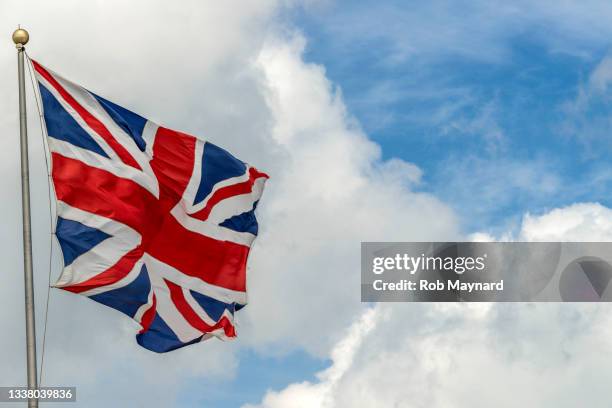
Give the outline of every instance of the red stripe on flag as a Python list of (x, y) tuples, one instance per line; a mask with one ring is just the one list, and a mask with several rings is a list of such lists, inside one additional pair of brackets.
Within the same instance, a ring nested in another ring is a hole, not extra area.
[(216, 190), (207, 202), (204, 208), (190, 216), (203, 221), (204, 221), (208, 218), (214, 206), (223, 200), (235, 196), (250, 193), (256, 180), (259, 178), (269, 178), (265, 173), (260, 172), (254, 168), (249, 168), (249, 178), (247, 181), (224, 187)]
[(117, 263), (101, 273), (85, 281), (73, 285), (61, 287), (59, 288), (75, 293), (81, 293), (88, 290), (107, 285), (114, 284), (128, 275), (136, 263), (143, 255), (143, 249), (139, 246), (122, 256)]
[(190, 325), (203, 333), (209, 333), (222, 327), (227, 337), (235, 337), (235, 329), (229, 320), (226, 316), (222, 316), (216, 324), (212, 326), (203, 321), (201, 317), (195, 312), (185, 299), (182, 288), (172, 282), (164, 279), (165, 282), (169, 289), (171, 299), (177, 308), (177, 309)]
[[(127, 225), (143, 235), (159, 217), (156, 216), (157, 202), (154, 196), (140, 185), (130, 180), (118, 177), (110, 172), (89, 166), (81, 161), (66, 157), (54, 152), (52, 152), (52, 174), (57, 198), (74, 207)], [(148, 219), (149, 224), (145, 224)]]
[[(145, 251), (157, 259), (190, 276), (200, 278), (207, 283), (242, 292), (246, 291), (246, 263), (250, 247), (230, 242), (217, 240), (186, 229), (166, 210), (160, 209), (160, 204), (151, 193), (136, 183), (116, 176), (106, 171), (89, 166), (79, 161), (52, 152), (52, 172), (57, 198), (74, 207), (127, 225), (141, 234)], [(170, 205), (176, 197), (169, 196), (165, 206)]]
[(142, 328), (139, 333), (143, 333), (143, 332), (147, 331), (151, 324), (154, 319), (156, 312), (156, 298), (155, 294), (153, 294), (152, 299), (152, 304), (151, 306), (142, 316), (140, 324), (141, 324)]
[(116, 153), (121, 160), (126, 164), (137, 169), (141, 170), (140, 166), (127, 150), (118, 142), (104, 124), (77, 102), (75, 98), (67, 92), (55, 78), (38, 63), (32, 60), (35, 70), (51, 84), (68, 104), (75, 110), (88, 125), (93, 130), (108, 143), (108, 144)]
[[(182, 198), (193, 172), (196, 138), (187, 134), (160, 127), (156, 135), (151, 166), (159, 181), (160, 189), (160, 198), (158, 204), (158, 212), (164, 216), (156, 222), (156, 229), (153, 234), (147, 234), (145, 251), (152, 256), (187, 275), (199, 278), (208, 283), (229, 289), (244, 292), (246, 288), (246, 262), (249, 251), (248, 247), (230, 242), (217, 240), (189, 230), (183, 227), (169, 212)], [(253, 174), (266, 176), (258, 172)]]
[(250, 247), (227, 241), (220, 241), (185, 229), (171, 214), (164, 219), (160, 229), (148, 244), (145, 251), (158, 260), (169, 265), (187, 275), (199, 278), (210, 284), (241, 292), (246, 292), (246, 265)]
[(159, 183), (160, 189), (160, 204), (164, 212), (169, 211), (181, 200), (193, 172), (196, 139), (192, 136), (165, 128), (159, 126), (155, 138), (155, 143), (153, 147), (153, 158), (150, 163), (154, 173)]

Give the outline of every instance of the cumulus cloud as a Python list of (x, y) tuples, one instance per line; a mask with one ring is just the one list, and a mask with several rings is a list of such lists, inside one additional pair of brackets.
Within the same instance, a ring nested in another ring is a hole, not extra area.
[[(176, 5), (159, 1), (89, 3), (67, 0), (60, 2), (0, 3), (0, 25), (8, 34), (18, 21), (31, 31), (31, 55), (71, 79), (158, 122), (209, 139), (272, 174), (260, 209), (261, 235), (253, 249), (249, 273), (250, 304), (238, 317), (240, 339), (235, 343), (210, 342), (159, 356), (138, 348), (133, 340), (134, 322), (83, 298), (54, 290), (51, 300), (45, 383), (78, 385), (80, 400), (91, 406), (107, 406), (137, 399), (139, 404), (174, 406), (187, 381), (231, 377), (240, 366), (236, 350), (243, 346), (265, 353), (279, 353), (298, 348), (332, 360), (330, 368), (318, 374), (317, 381), (299, 383), (264, 396), (262, 407), (325, 407), (428, 406), (478, 406), (498, 393), (509, 405), (517, 389), (526, 388), (548, 374), (558, 376), (560, 387), (542, 383), (543, 394), (527, 393), (523, 401), (547, 402), (565, 386), (568, 405), (576, 379), (592, 369), (601, 371), (603, 360), (594, 355), (596, 350), (608, 351), (609, 323), (598, 308), (430, 305), (363, 306), (359, 300), (359, 242), (367, 240), (459, 240), (458, 220), (450, 208), (433, 195), (415, 192), (423, 174), (417, 166), (399, 159), (383, 160), (379, 146), (370, 140), (344, 106), (341, 92), (328, 80), (323, 66), (304, 62), (305, 37), (278, 23), (279, 12), (295, 2), (249, 1), (219, 3), (191, 1)], [(4, 261), (0, 347), (0, 382), (5, 386), (24, 382), (20, 240), (19, 196), (16, 97), (14, 91), (0, 101), (0, 128), (7, 137), (0, 139), (0, 168), (7, 176), (0, 180), (6, 199), (1, 201), (0, 255)], [(49, 230), (46, 207), (46, 178), (34, 107), (30, 102), (30, 119), (37, 302), (38, 311), (44, 310)], [(537, 230), (587, 236), (589, 228), (606, 227), (606, 221), (583, 224), (594, 216), (606, 220), (608, 210), (591, 205), (586, 209), (574, 208), (572, 217), (582, 217), (578, 223), (556, 231), (556, 216), (526, 217), (524, 235), (537, 240)], [(0, 67), (10, 74), (16, 67), (12, 48), (0, 47)], [(2, 89), (15, 89), (14, 77), (0, 77)], [(541, 184), (555, 192), (555, 179), (542, 176)], [(435, 34), (435, 38), (448, 38), (457, 27)], [(594, 394), (609, 378), (589, 384)], [(532, 171), (517, 179), (519, 185), (539, 171)], [(53, 261), (55, 276), (60, 264), (57, 253)], [(498, 49), (486, 43), (491, 55), (499, 55)], [(518, 332), (527, 333), (524, 339), (515, 340)], [(459, 50), (463, 45), (453, 42), (451, 49)], [(484, 382), (477, 371), (488, 373)], [(476, 389), (486, 394), (480, 401)], [(543, 321), (551, 325), (542, 331)]]
[[(333, 406), (335, 388), (350, 369), (365, 337), (376, 327), (379, 311), (373, 307), (365, 310), (359, 320), (350, 327), (346, 335), (333, 349), (330, 356), (332, 364), (329, 368), (317, 374), (318, 383), (305, 382), (291, 385), (281, 392), (270, 392), (265, 397), (262, 406), (270, 408), (304, 408)], [(256, 408), (256, 406), (248, 404), (243, 408)]]
[[(258, 408), (298, 408), (313, 406), (322, 408), (347, 407), (399, 407), (489, 407), (493, 400), (498, 407), (536, 407), (547, 406), (570, 407), (583, 405), (605, 407), (610, 404), (605, 398), (607, 384), (612, 377), (602, 356), (612, 349), (609, 312), (603, 307), (566, 305), (557, 306), (542, 304), (523, 305), (451, 304), (421, 305), (417, 304), (377, 305), (374, 313), (378, 317), (374, 329), (362, 332), (349, 369), (343, 372), (341, 378), (332, 380), (321, 374), (317, 383), (298, 383), (278, 392), (269, 391)], [(303, 405), (307, 401), (321, 402), (313, 405)], [(351, 332), (345, 340), (353, 338)]]
[[(0, 80), (6, 96), (0, 102), (0, 128), (4, 136), (0, 141), (0, 167), (4, 176), (0, 182), (5, 199), (0, 202), (3, 227), (0, 231), (0, 253), (4, 264), (0, 289), (3, 305), (0, 313), (3, 329), (0, 338), (0, 383), (7, 386), (25, 383), (22, 270), (21, 263), (21, 220), (18, 163), (18, 137), (15, 52), (9, 35), (19, 22), (30, 31), (31, 39), (28, 50), (33, 58), (106, 97), (169, 126), (203, 136), (232, 150), (245, 160), (265, 166), (275, 154), (266, 154), (269, 116), (259, 86), (258, 73), (252, 62), (257, 56), (279, 4), (273, 1), (249, 1), (223, 5), (193, 1), (174, 6), (166, 2), (108, 2), (96, 4), (68, 0), (52, 3), (31, 1), (18, 3), (2, 2), (0, 6), (0, 26), (7, 35), (0, 51), (0, 65), (5, 73)], [(229, 379), (237, 369), (236, 346), (215, 342), (165, 355), (155, 355), (138, 347), (134, 340), (135, 324), (118, 313), (81, 297), (53, 290), (51, 294), (43, 383), (50, 385), (77, 385), (78, 399), (88, 406), (118, 406), (122, 403), (174, 405), (189, 379)], [(36, 109), (30, 93), (29, 114), (33, 224), (38, 341), (40, 359), (46, 296), (50, 229), (48, 219), (46, 174)], [(61, 262), (57, 248), (52, 262), (54, 279), (59, 272)]]
[[(32, 33), (28, 50), (34, 58), (71, 79), (162, 124), (209, 139), (272, 175), (260, 208), (261, 235), (255, 245), (249, 267), (250, 304), (238, 317), (240, 339), (235, 343), (210, 342), (157, 356), (139, 348), (133, 340), (134, 322), (87, 299), (54, 290), (51, 297), (44, 383), (49, 384), (73, 384), (79, 388), (79, 399), (91, 406), (117, 405), (119, 400), (173, 406), (188, 379), (231, 378), (239, 364), (235, 351), (242, 346), (265, 352), (302, 348), (323, 357), (363, 308), (359, 301), (359, 241), (366, 240), (452, 239), (459, 236), (454, 212), (432, 195), (412, 192), (411, 188), (420, 182), (421, 170), (399, 159), (382, 161), (380, 147), (368, 139), (344, 106), (341, 93), (327, 80), (323, 66), (303, 62), (305, 39), (277, 22), (277, 14), (288, 5), (270, 1), (204, 4), (196, 1), (175, 6), (165, 2), (102, 3), (94, 5), (69, 0), (62, 2), (1, 3), (0, 26), (10, 33), (18, 21)], [(0, 341), (2, 386), (24, 383), (21, 271), (20, 221), (19, 195), (16, 96), (12, 93), (0, 102), (3, 134), (15, 136), (1, 139), (0, 166), (7, 176), (0, 181), (7, 198), (0, 203), (5, 227), (0, 232), (0, 253), (6, 261), (0, 295), (4, 299), (0, 317), (5, 323)], [(34, 106), (30, 102), (30, 118), (34, 238), (39, 344), (42, 336), (42, 313), (46, 295), (49, 225), (46, 204), (46, 177)], [(0, 50), (2, 72), (15, 71), (15, 55), (9, 46)], [(14, 78), (7, 74), (0, 79), (4, 89), (15, 88)], [(56, 277), (61, 263), (56, 249), (52, 263)]]
[[(347, 326), (360, 309), (359, 292), (359, 241), (375, 240), (441, 239), (459, 235), (455, 218), (449, 208), (431, 195), (412, 192), (408, 187), (419, 180), (420, 172), (415, 166), (396, 159), (382, 163), (380, 148), (366, 137), (346, 111), (340, 95), (327, 79), (321, 66), (303, 63), (302, 57), (304, 38), (294, 36), (288, 41), (281, 42), (274, 40), (266, 44), (259, 58), (259, 65), (265, 76), (267, 102), (271, 109), (273, 121), (272, 137), (287, 157), (286, 166), (273, 175), (260, 214), (265, 225), (252, 258), (253, 273), (248, 285), (254, 301), (245, 312), (252, 326), (245, 341), (266, 344), (280, 342), (280, 347), (300, 346), (316, 354), (325, 353), (337, 337), (338, 329)], [(297, 328), (295, 322), (311, 322), (302, 328)], [(274, 319), (267, 318), (274, 309)]]
[[(492, 402), (501, 407), (572, 407), (579, 406), (608, 407), (607, 386), (612, 377), (604, 356), (612, 350), (612, 322), (609, 305), (601, 304), (416, 304), (379, 304), (365, 310), (331, 354), (331, 366), (317, 375), (317, 381), (292, 384), (282, 390), (269, 390), (259, 405), (247, 405), (243, 408), (298, 408), (315, 406), (321, 408), (368, 407), (428, 408), (445, 407), (489, 407)], [(612, 210), (595, 203), (583, 203), (553, 210), (540, 216), (526, 215), (520, 230), (521, 239), (540, 240), (610, 240)], [(484, 233), (473, 238), (493, 239)]]
[(572, 241), (601, 242), (612, 241), (612, 210), (598, 203), (579, 203), (562, 208), (558, 208), (539, 216), (529, 214), (525, 215), (519, 236), (521, 240), (530, 241), (554, 241), (559, 240)]

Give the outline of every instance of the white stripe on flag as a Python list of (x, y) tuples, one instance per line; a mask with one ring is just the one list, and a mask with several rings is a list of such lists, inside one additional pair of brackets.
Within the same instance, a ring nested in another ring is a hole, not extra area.
[(115, 175), (118, 177), (134, 181), (135, 182), (157, 197), (159, 190), (157, 179), (148, 175), (143, 172), (132, 167), (123, 165), (119, 167), (115, 162), (92, 151), (78, 147), (65, 141), (50, 137), (48, 141), (50, 151), (57, 153), (65, 157), (74, 159), (82, 162), (92, 167), (106, 171)]
[(92, 228), (100, 230), (111, 236), (86, 252), (74, 259), (72, 263), (64, 268), (61, 275), (55, 285), (57, 287), (70, 286), (90, 279), (114, 265), (120, 258), (140, 244), (141, 236), (128, 226), (116, 222), (110, 219), (86, 212), (70, 206), (64, 202), (57, 201), (57, 215), (65, 219), (75, 221)]
[(262, 194), (266, 179), (263, 177), (255, 180), (252, 190), (250, 193), (229, 197), (221, 201), (214, 206), (207, 219), (210, 223), (218, 224), (229, 218), (252, 210), (255, 202), (259, 200)]
[(181, 342), (187, 343), (201, 336), (203, 334), (191, 326), (177, 309), (171, 299), (169, 289), (162, 277), (155, 273), (149, 273), (151, 282), (156, 298), (156, 311), (159, 315), (177, 336)]
[(236, 291), (210, 284), (199, 278), (187, 275), (167, 264), (160, 261), (146, 253), (145, 252), (144, 260), (150, 275), (157, 275), (170, 281), (181, 287), (201, 293), (225, 303), (238, 303), (244, 305), (247, 301), (247, 296), (245, 292)]

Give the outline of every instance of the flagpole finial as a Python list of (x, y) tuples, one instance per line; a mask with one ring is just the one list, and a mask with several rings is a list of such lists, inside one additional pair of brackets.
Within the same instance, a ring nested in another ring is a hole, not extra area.
[(25, 29), (19, 28), (13, 32), (12, 38), (18, 49), (24, 46), (29, 40), (29, 34)]

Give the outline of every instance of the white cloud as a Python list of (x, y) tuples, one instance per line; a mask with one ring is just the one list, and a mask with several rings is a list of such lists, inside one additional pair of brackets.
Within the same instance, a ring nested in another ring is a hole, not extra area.
[[(0, 138), (0, 169), (5, 176), (0, 181), (4, 197), (0, 204), (3, 227), (0, 231), (0, 255), (3, 261), (0, 320), (4, 323), (0, 342), (0, 384), (9, 386), (25, 383), (22, 270), (21, 263), (21, 224), (18, 161), (18, 141), (15, 51), (9, 35), (19, 22), (31, 32), (28, 53), (53, 69), (109, 98), (170, 126), (204, 136), (236, 152), (242, 158), (265, 167), (274, 154), (266, 155), (269, 115), (259, 88), (260, 83), (253, 65), (279, 4), (274, 1), (247, 1), (204, 4), (198, 1), (183, 2), (180, 6), (160, 1), (86, 3), (68, 0), (60, 2), (0, 2), (0, 26), (6, 35), (0, 54), (3, 75), (0, 84), (6, 96), (0, 100), (0, 131), (6, 137)], [(78, 400), (85, 406), (128, 406), (175, 405), (187, 379), (226, 379), (234, 376), (238, 363), (235, 353), (240, 344), (213, 342), (163, 355), (156, 355), (137, 346), (133, 337), (139, 328), (122, 315), (86, 299), (54, 290), (51, 299), (46, 350), (45, 384), (78, 386)], [(39, 354), (40, 359), (48, 264), (49, 230), (46, 177), (34, 100), (29, 98), (29, 113), (33, 223)], [(53, 264), (56, 277), (61, 263), (56, 250)]]
[[(139, 348), (134, 342), (135, 324), (117, 313), (83, 298), (57, 291), (52, 292), (46, 355), (45, 384), (75, 384), (79, 389), (79, 400), (88, 406), (118, 405), (119, 401), (170, 406), (176, 402), (185, 380), (232, 377), (239, 363), (234, 352), (240, 347), (251, 347), (263, 352), (301, 348), (324, 356), (362, 308), (359, 299), (359, 244), (360, 240), (458, 238), (456, 219), (449, 208), (431, 195), (411, 192), (410, 188), (420, 180), (421, 171), (415, 166), (397, 159), (382, 161), (379, 146), (369, 140), (345, 109), (340, 92), (327, 80), (323, 67), (303, 62), (304, 38), (279, 28), (276, 18), (281, 6), (275, 1), (214, 3), (188, 2), (178, 6), (165, 2), (109, 2), (93, 4), (67, 0), (63, 2), (30, 2), (0, 4), (0, 26), (9, 34), (18, 22), (31, 31), (30, 53), (44, 64), (96, 92), (168, 126), (208, 138), (272, 174), (260, 208), (261, 236), (254, 248), (249, 270), (250, 305), (238, 316), (240, 338), (237, 343), (210, 342), (159, 356)], [(16, 97), (14, 92), (0, 102), (0, 131), (7, 136), (0, 141), (0, 167), (7, 176), (0, 180), (6, 199), (0, 203), (3, 225), (0, 235), (0, 250), (6, 271), (0, 291), (3, 302), (0, 318), (5, 323), (0, 341), (0, 380), (4, 386), (24, 383), (21, 268), (20, 225), (18, 170)], [(40, 343), (47, 278), (48, 224), (46, 204), (46, 178), (34, 104), (29, 105), (36, 288)], [(1, 47), (0, 62), (4, 73), (15, 71), (15, 55), (11, 47)], [(15, 89), (14, 76), (5, 75), (0, 80), (3, 89)], [(60, 262), (57, 251), (54, 261), (56, 277)]]
[(538, 217), (530, 214), (525, 215), (519, 236), (521, 240), (532, 241), (552, 241), (561, 240), (570, 241), (603, 242), (612, 241), (612, 210), (598, 203), (579, 203), (567, 207), (555, 209)]
[[(351, 368), (355, 355), (359, 350), (364, 339), (376, 326), (376, 322), (379, 318), (379, 310), (372, 308), (368, 308), (363, 313), (359, 320), (352, 325), (345, 336), (333, 349), (330, 354), (332, 363), (329, 368), (317, 374), (318, 383), (305, 382), (291, 385), (281, 393), (270, 392), (266, 395), (262, 405), (268, 408), (305, 408), (333, 406), (333, 401), (335, 389), (344, 376)], [(244, 408), (257, 408), (247, 404)]]
[(601, 107), (608, 105), (612, 99), (612, 95), (609, 90), (612, 79), (612, 59), (611, 55), (606, 55), (599, 61), (591, 71), (587, 80), (579, 84), (574, 98), (565, 102), (561, 107), (564, 118), (559, 127), (562, 133), (581, 142), (587, 152), (582, 155), (590, 158), (598, 157), (609, 150), (612, 145), (609, 138), (609, 134), (612, 129), (612, 122), (606, 109)]
[(609, 3), (601, 0), (589, 0), (578, 2), (541, 1), (537, 3), (521, 0), (510, 3), (501, 1), (455, 1), (434, 0), (408, 7), (396, 2), (385, 2), (373, 9), (369, 3), (361, 3), (348, 7), (330, 1), (325, 12), (319, 11), (314, 17), (319, 19), (332, 36), (343, 48), (349, 51), (356, 45), (376, 44), (377, 56), (383, 59), (378, 63), (392, 65), (422, 57), (435, 60), (448, 55), (454, 55), (473, 60), (497, 63), (504, 63), (512, 60), (511, 42), (527, 35), (535, 41), (546, 46), (553, 51), (589, 58), (598, 47), (606, 47), (612, 30), (608, 22), (612, 12), (612, 8)]
[[(495, 397), (508, 405), (520, 387), (533, 391), (523, 397), (525, 407), (532, 401), (541, 402), (564, 387), (567, 405), (581, 375), (591, 369), (606, 373), (595, 350), (609, 351), (609, 321), (599, 308), (571, 308), (410, 305), (379, 306), (371, 311), (359, 303), (359, 242), (363, 240), (450, 240), (459, 238), (455, 214), (434, 196), (410, 191), (422, 175), (416, 166), (397, 159), (382, 162), (380, 148), (371, 142), (345, 108), (341, 94), (326, 77), (324, 67), (303, 62), (304, 37), (278, 28), (277, 14), (282, 6), (276, 1), (184, 2), (179, 6), (160, 1), (86, 3), (70, 0), (59, 2), (5, 2), (0, 4), (0, 26), (9, 34), (18, 22), (31, 30), (30, 53), (52, 68), (105, 96), (169, 126), (208, 138), (272, 174), (260, 209), (261, 233), (253, 251), (249, 274), (250, 304), (239, 316), (239, 343), (211, 342), (159, 356), (140, 349), (133, 340), (135, 325), (113, 312), (83, 298), (54, 291), (50, 311), (46, 374), (47, 384), (77, 384), (81, 401), (88, 406), (119, 405), (118, 401), (172, 406), (186, 379), (232, 376), (239, 364), (234, 350), (247, 346), (269, 354), (301, 347), (318, 356), (330, 356), (334, 364), (318, 376), (318, 382), (297, 384), (265, 397), (262, 406), (288, 406), (307, 401), (326, 407), (427, 406), (476, 406)], [(6, 198), (0, 202), (3, 226), (0, 232), (0, 254), (5, 263), (0, 296), (4, 300), (0, 318), (5, 323), (0, 341), (0, 383), (10, 385), (24, 382), (20, 242), (18, 167), (16, 97), (13, 91), (0, 101), (0, 131), (9, 137), (0, 138), (0, 168), (5, 175), (0, 182)], [(30, 103), (30, 117), (38, 311), (43, 311), (46, 280), (47, 221), (45, 177), (34, 109)], [(462, 40), (486, 37), (471, 31), (450, 44), (449, 49), (489, 51), (492, 57), (504, 52), (489, 42), (465, 48)], [(0, 46), (0, 67), (9, 74), (15, 70), (14, 50)], [(433, 46), (457, 33), (457, 26), (433, 34)], [(532, 231), (528, 225), (548, 225), (545, 217), (526, 219), (525, 233)], [(538, 172), (529, 170), (512, 179), (519, 186)], [(594, 394), (610, 380), (604, 376), (588, 385)], [(557, 375), (561, 385), (537, 383), (546, 374)], [(14, 76), (0, 77), (2, 89), (15, 89)], [(540, 176), (542, 186), (556, 192), (555, 178)], [(567, 230), (587, 235), (579, 226), (569, 226)], [(516, 332), (527, 333), (525, 339), (513, 341)], [(543, 393), (534, 394), (534, 383), (542, 384)], [(584, 221), (596, 212), (580, 211)], [(499, 184), (494, 177), (486, 183)], [(475, 390), (485, 394), (480, 400)]]
[(606, 55), (595, 68), (591, 74), (589, 78), (589, 86), (594, 90), (601, 92), (606, 92), (609, 85), (612, 80), (612, 57)]
[(549, 202), (552, 195), (560, 200), (575, 193), (574, 185), (562, 181), (559, 161), (548, 157), (516, 158), (500, 155), (491, 159), (467, 152), (466, 153), (449, 155), (447, 159), (441, 160), (435, 178), (436, 182), (433, 187), (447, 202), (454, 203), (464, 222), (471, 223), (471, 228), (500, 230), (507, 226), (492, 224), (492, 219), (504, 217), (522, 207), (539, 208), (542, 203)]
[[(608, 407), (608, 385), (612, 378), (605, 355), (612, 352), (612, 321), (607, 304), (382, 304), (366, 310), (336, 347), (329, 368), (317, 375), (318, 381), (294, 383), (282, 390), (269, 390), (259, 405), (248, 405), (244, 408), (292, 408), (313, 407), (321, 408), (446, 407), (489, 407), (493, 401), (497, 407), (573, 407), (577, 406)], [(522, 239), (553, 240), (611, 239), (612, 210), (598, 204), (584, 203), (554, 210), (540, 216), (527, 215), (521, 229)], [(349, 351), (337, 357), (344, 344), (351, 344)]]
[(348, 325), (361, 308), (359, 300), (359, 242), (370, 240), (446, 239), (459, 236), (455, 217), (448, 207), (431, 195), (411, 192), (409, 187), (420, 179), (420, 170), (415, 166), (397, 159), (381, 163), (380, 148), (366, 137), (346, 111), (340, 95), (326, 78), (322, 67), (314, 64), (305, 64), (302, 59), (304, 39), (295, 35), (287, 41), (270, 40), (258, 59), (265, 78), (267, 103), (270, 107), (273, 121), (272, 137), (286, 158), (272, 175), (260, 213), (263, 227), (252, 258), (249, 288), (253, 301), (244, 313), (248, 318), (245, 341), (255, 345), (277, 344), (280, 349), (298, 346), (317, 354), (325, 353), (338, 337), (340, 330)]
[(457, 131), (470, 136), (476, 136), (482, 139), (488, 153), (494, 155), (498, 155), (506, 150), (508, 142), (505, 134), (497, 119), (501, 114), (497, 101), (493, 100), (486, 103), (473, 118), (460, 117), (449, 121), (444, 126), (443, 132), (448, 133)]

